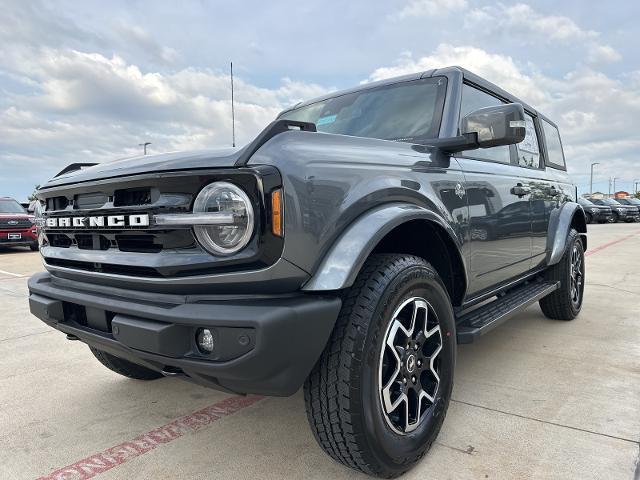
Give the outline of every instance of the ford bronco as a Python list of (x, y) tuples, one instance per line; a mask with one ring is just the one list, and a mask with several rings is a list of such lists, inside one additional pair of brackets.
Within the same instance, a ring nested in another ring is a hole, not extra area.
[(426, 453), (439, 432), (451, 398), (457, 343), (471, 343), (535, 301), (549, 319), (572, 320), (579, 314), (583, 302), (586, 238), (585, 214), (568, 179), (560, 136), (555, 123), (506, 91), (461, 68), (453, 66), (364, 85), (299, 104), (285, 111), (245, 148), (145, 156), (94, 165), (71, 165), (39, 190), (39, 239), (46, 272), (35, 274), (29, 282), (31, 312), (71, 340), (82, 340), (105, 367), (130, 378), (149, 380), (165, 376), (178, 377), (232, 393), (290, 396), (303, 386), (309, 423), (319, 445), (336, 461), (371, 475), (390, 478), (404, 473)]

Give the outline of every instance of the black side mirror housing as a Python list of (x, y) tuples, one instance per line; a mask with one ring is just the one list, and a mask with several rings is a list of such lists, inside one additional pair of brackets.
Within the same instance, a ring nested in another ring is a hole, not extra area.
[(432, 145), (436, 146), (447, 153), (453, 153), (480, 148), (489, 148), (497, 146), (516, 144), (524, 140), (526, 132), (525, 114), (522, 105), (518, 103), (512, 103), (496, 106), (481, 108), (470, 113), (461, 120), (461, 135), (456, 137), (435, 140)]

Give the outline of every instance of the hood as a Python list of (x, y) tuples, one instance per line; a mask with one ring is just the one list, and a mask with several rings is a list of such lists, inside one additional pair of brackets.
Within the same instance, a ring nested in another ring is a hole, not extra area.
[(6, 213), (0, 212), (0, 218), (3, 219), (34, 219), (35, 217), (34, 215), (25, 213), (24, 214), (18, 213)]
[(95, 180), (153, 172), (207, 168), (228, 167), (233, 167), (243, 151), (243, 148), (220, 148), (215, 149), (187, 152), (176, 152), (153, 155), (146, 155), (116, 160), (103, 163), (90, 167), (68, 173), (50, 180), (43, 188), (58, 186)]

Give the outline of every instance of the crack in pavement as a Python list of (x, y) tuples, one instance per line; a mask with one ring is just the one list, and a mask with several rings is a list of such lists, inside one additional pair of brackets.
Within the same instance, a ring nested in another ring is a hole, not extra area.
[(635, 292), (619, 288), (620, 287), (615, 287), (610, 285), (593, 283), (588, 282), (586, 286), (594, 286), (603, 287), (607, 288), (626, 293), (634, 295), (640, 296), (640, 293)]
[(451, 401), (457, 403), (490, 411), (502, 414), (516, 417), (541, 423), (555, 426), (600, 436), (608, 437), (609, 438), (627, 442), (640, 446), (640, 440), (636, 440), (617, 436), (586, 429), (544, 420), (537, 418), (492, 408), (485, 406), (459, 400), (456, 400), (452, 398)]

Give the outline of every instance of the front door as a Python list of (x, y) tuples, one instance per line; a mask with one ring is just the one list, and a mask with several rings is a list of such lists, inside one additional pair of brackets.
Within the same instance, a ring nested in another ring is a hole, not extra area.
[[(517, 164), (515, 146), (500, 146), (498, 147), (461, 152), (457, 157), (465, 176), (465, 184), (469, 213), (469, 259), (470, 273), (468, 294), (474, 295), (527, 272), (530, 268), (532, 252), (532, 231), (530, 194), (531, 186), (528, 177)], [(463, 84), (460, 118), (479, 108), (505, 103), (500, 99), (471, 85)]]

